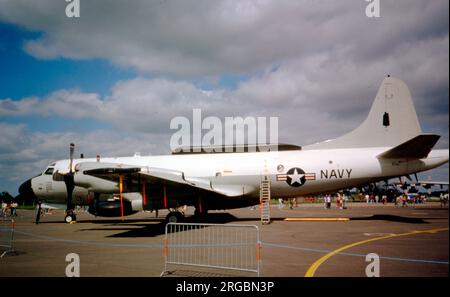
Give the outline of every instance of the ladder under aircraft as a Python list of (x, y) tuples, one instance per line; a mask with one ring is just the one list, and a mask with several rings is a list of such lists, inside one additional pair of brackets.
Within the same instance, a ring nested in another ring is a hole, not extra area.
[(266, 176), (261, 180), (260, 189), (261, 212), (261, 220), (262, 224), (269, 224), (270, 222), (270, 201), (271, 197), (270, 192), (270, 181), (269, 181), (267, 176)]

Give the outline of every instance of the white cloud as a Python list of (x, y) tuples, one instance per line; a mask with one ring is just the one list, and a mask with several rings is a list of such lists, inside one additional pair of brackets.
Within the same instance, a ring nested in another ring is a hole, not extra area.
[(0, 190), (6, 190), (17, 195), (17, 189), (19, 185), (27, 179), (43, 171), (47, 165), (56, 160), (68, 158), (68, 145), (73, 141), (76, 145), (76, 156), (82, 153), (87, 157), (95, 157), (98, 153), (102, 156), (132, 156), (135, 152), (139, 152), (143, 155), (168, 153), (168, 146), (161, 145), (164, 141), (164, 137), (157, 135), (147, 134), (144, 139), (139, 133), (127, 134), (103, 130), (97, 130), (86, 133), (77, 133), (55, 132), (49, 133), (37, 132), (33, 132), (23, 124), (15, 125), (0, 122), (0, 130), (2, 133), (0, 140)]
[(54, 92), (42, 99), (35, 97), (29, 97), (19, 100), (5, 99), (0, 101), (0, 115), (5, 116), (20, 116), (33, 114), (46, 117), (51, 116), (57, 116), (73, 118), (80, 118), (91, 117), (99, 112), (102, 103), (99, 99), (97, 94), (89, 93), (83, 93), (78, 90), (59, 90)]
[[(424, 131), (444, 135), (438, 146), (448, 146), (449, 43), (448, 22), (448, 1), (382, 1), (381, 19), (368, 19), (364, 13), (366, 1), (163, 1), (81, 1), (81, 19), (69, 19), (64, 15), (65, 1), (0, 0), (0, 19), (42, 33), (38, 39), (26, 41), (24, 48), (28, 53), (40, 59), (70, 58), (77, 59), (104, 58), (118, 66), (136, 68), (142, 75), (133, 79), (117, 82), (109, 95), (87, 93), (77, 89), (57, 90), (43, 97), (29, 97), (18, 100), (0, 99), (0, 115), (4, 121), (11, 117), (35, 116), (45, 118), (53, 117), (94, 120), (113, 125), (115, 130), (94, 130), (85, 134), (58, 132), (54, 133), (30, 132), (25, 125), (1, 124), (0, 163), (3, 172), (15, 172), (23, 178), (28, 171), (29, 160), (35, 163), (34, 171), (40, 170), (52, 159), (64, 158), (68, 142), (74, 142), (87, 153), (128, 154), (130, 146), (143, 152), (166, 153), (171, 132), (169, 126), (171, 118), (181, 115), (191, 118), (193, 108), (202, 108), (203, 116), (280, 116), (280, 141), (303, 145), (337, 136), (351, 130), (365, 118), (382, 79), (387, 73), (400, 78), (409, 84)], [(218, 87), (205, 91), (191, 82), (200, 79), (215, 81), (223, 75), (247, 77), (231, 90)]]
[(44, 34), (36, 40), (30, 40), (24, 45), (27, 52), (36, 57), (46, 59), (61, 57), (80, 59), (102, 57), (124, 67), (132, 67), (140, 71), (165, 75), (198, 76), (208, 75), (217, 76), (226, 73), (252, 73), (274, 65), (288, 63), (293, 59), (319, 53), (328, 53), (340, 48), (346, 48), (350, 59), (361, 62), (368, 61), (389, 55), (400, 46), (409, 45), (423, 38), (431, 35), (439, 37), (448, 33), (448, 1), (383, 1), (382, 16), (378, 21), (365, 17), (365, 1), (253, 1), (208, 1), (159, 1), (138, 0), (132, 1), (83, 1), (81, 5), (81, 18), (71, 20), (64, 15), (65, 2), (50, 0), (35, 1), (19, 0), (1, 0), (0, 20), (17, 24)]
[[(433, 128), (432, 132), (438, 132), (448, 139), (448, 111), (442, 109), (448, 89), (448, 72), (445, 66), (449, 59), (443, 53), (449, 48), (444, 45), (447, 37), (442, 40), (430, 39), (428, 45), (405, 49), (398, 58), (358, 65), (345, 60), (341, 53), (332, 56), (322, 54), (294, 61), (290, 64), (281, 66), (239, 84), (236, 90), (227, 90), (217, 89), (205, 91), (188, 82), (163, 79), (152, 79), (138, 78), (117, 82), (107, 97), (92, 93), (84, 93), (77, 90), (58, 90), (43, 98), (24, 98), (20, 100), (0, 99), (0, 116), (36, 115), (46, 117), (53, 116), (78, 119), (88, 118), (114, 125), (120, 131), (170, 135), (169, 125), (172, 118), (178, 116), (192, 117), (192, 108), (201, 108), (204, 117), (211, 115), (223, 118), (227, 116), (280, 116), (280, 141), (304, 144), (335, 137), (349, 131), (361, 122), (366, 116), (386, 69), (404, 74), (406, 78), (402, 77), (410, 87), (421, 120), (425, 125)], [(420, 65), (420, 69), (430, 69), (431, 75), (425, 75), (422, 70), (410, 71), (417, 57), (426, 56), (432, 43), (441, 45), (442, 49), (437, 50)], [(337, 56), (343, 58), (335, 61)], [(302, 127), (297, 129), (291, 127)]]
[[(136, 151), (157, 154), (168, 154), (171, 132), (169, 128), (170, 120), (175, 116), (183, 115), (191, 119), (193, 108), (202, 108), (202, 117), (213, 115), (223, 119), (227, 116), (279, 116), (279, 141), (303, 145), (338, 136), (352, 129), (363, 120), (374, 97), (381, 79), (369, 80), (374, 72), (368, 71), (352, 80), (353, 72), (358, 70), (357, 66), (335, 67), (339, 75), (333, 80), (327, 76), (325, 69), (303, 67), (304, 74), (295, 76), (296, 67), (306, 66), (310, 63), (318, 65), (327, 61), (326, 56), (289, 67), (283, 67), (243, 83), (234, 91), (216, 90), (204, 91), (189, 83), (160, 79), (150, 79), (138, 78), (119, 82), (112, 88), (111, 95), (103, 97), (90, 93), (86, 94), (76, 90), (59, 90), (43, 98), (26, 98), (16, 101), (8, 99), (0, 100), (0, 113), (6, 120), (8, 116), (30, 116), (74, 118), (82, 121), (87, 118), (114, 125), (115, 130), (106, 130), (93, 127), (91, 132), (54, 132), (50, 133), (30, 132), (24, 124), (16, 125), (1, 123), (0, 154), (1, 179), (6, 182), (18, 184), (31, 175), (39, 172), (52, 160), (66, 158), (68, 142), (76, 142), (78, 153), (83, 152), (86, 156), (105, 155), (129, 155)], [(432, 128), (431, 132), (444, 134), (439, 146), (448, 147), (448, 110), (430, 114), (430, 109), (418, 109), (422, 123)], [(419, 92), (428, 83), (417, 79), (411, 90), (413, 94), (422, 94), (414, 99), (419, 105), (434, 104), (436, 109), (442, 102), (436, 99), (430, 100), (427, 96), (437, 90), (448, 90), (448, 85), (436, 86), (431, 82), (430, 92)], [(315, 75), (331, 81), (313, 81), (310, 77)], [(444, 168), (437, 171), (440, 178), (446, 172)], [(378, 69), (378, 65), (371, 65), (370, 69)]]

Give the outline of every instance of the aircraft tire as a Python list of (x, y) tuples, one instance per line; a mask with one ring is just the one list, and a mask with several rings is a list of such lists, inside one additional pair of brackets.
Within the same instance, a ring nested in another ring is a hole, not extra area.
[(71, 222), (76, 221), (76, 217), (75, 214), (68, 214), (67, 216), (66, 214), (64, 221), (65, 219), (65, 222), (70, 224)]
[(169, 212), (166, 217), (166, 222), (169, 223), (178, 223), (182, 221), (183, 219), (183, 215), (179, 212), (172, 211), (174, 212)]

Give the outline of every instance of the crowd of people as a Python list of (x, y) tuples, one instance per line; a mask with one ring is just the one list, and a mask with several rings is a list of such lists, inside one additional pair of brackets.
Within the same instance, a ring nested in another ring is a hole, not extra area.
[[(348, 199), (347, 195), (339, 193), (337, 193), (336, 196), (335, 200), (336, 204), (336, 207), (340, 209), (347, 209), (347, 207), (346, 205), (348, 201)], [(324, 196), (324, 198), (325, 208), (330, 209), (331, 207), (332, 201), (333, 199), (330, 193)]]
[(408, 207), (409, 205), (422, 204), (426, 203), (427, 199), (428, 198), (424, 195), (409, 195), (405, 192), (394, 200), (395, 206), (400, 207)]
[(366, 194), (365, 197), (364, 197), (367, 204), (372, 203), (376, 203), (374, 204), (381, 203), (385, 205), (386, 205), (388, 201), (388, 198), (386, 194), (381, 195), (381, 198), (380, 195), (368, 194)]
[[(335, 198), (333, 198), (331, 194), (328, 194), (323, 197), (324, 205), (325, 203), (325, 208), (330, 209), (332, 206), (333, 199), (336, 203), (336, 207), (340, 209), (347, 209), (347, 205), (348, 199), (347, 195), (339, 193), (337, 193)], [(290, 209), (295, 209), (298, 205), (298, 203), (297, 198), (289, 198), (291, 199), (287, 199), (288, 204)], [(284, 208), (285, 204), (285, 200), (283, 198), (279, 198), (278, 201), (278, 208), (280, 209)]]
[[(376, 195), (378, 194), (366, 194), (359, 197), (367, 204), (378, 204), (387, 205), (389, 201), (392, 201), (396, 207), (407, 207), (412, 205), (423, 204), (427, 203), (427, 196), (423, 194), (420, 195), (416, 194), (409, 194), (405, 192), (400, 195), (394, 198), (387, 199), (389, 197), (385, 194)], [(327, 194), (322, 197), (325, 209), (330, 209), (334, 200), (338, 209), (347, 209), (348, 196), (341, 192), (339, 192), (333, 195), (331, 194)], [(288, 202), (289, 208), (292, 209), (297, 207), (297, 198), (293, 198), (284, 200), (283, 198), (278, 198), (278, 208), (285, 208), (285, 202)], [(449, 193), (445, 194), (441, 194), (440, 197), (441, 206), (443, 207), (447, 206), (449, 199)], [(312, 201), (308, 200), (308, 202), (314, 202)], [(317, 198), (312, 199), (315, 201)]]
[(17, 215), (17, 209), (18, 205), (16, 201), (6, 202), (7, 201), (2, 201), (1, 204), (0, 217), (4, 218), (8, 216), (8, 210), (9, 212), (9, 216), (12, 217), (16, 217)]

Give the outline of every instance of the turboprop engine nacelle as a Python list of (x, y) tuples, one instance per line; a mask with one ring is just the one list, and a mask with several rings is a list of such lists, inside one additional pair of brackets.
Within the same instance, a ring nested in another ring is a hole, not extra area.
[[(118, 195), (111, 195), (113, 199), (109, 199), (105, 201), (100, 201), (96, 204), (90, 205), (89, 210), (90, 213), (98, 216), (105, 217), (117, 217), (121, 215), (120, 205), (120, 201)], [(142, 197), (140, 193), (127, 193), (123, 195), (123, 215), (126, 216), (136, 213), (143, 210)]]
[[(121, 216), (120, 203), (120, 201), (116, 200), (112, 201), (102, 201), (97, 204), (97, 206), (93, 205), (90, 206), (88, 210), (90, 214), (96, 215), (102, 217), (117, 217)], [(132, 208), (132, 204), (129, 200), (124, 200), (123, 203), (123, 215), (126, 216), (136, 213), (137, 211)]]

